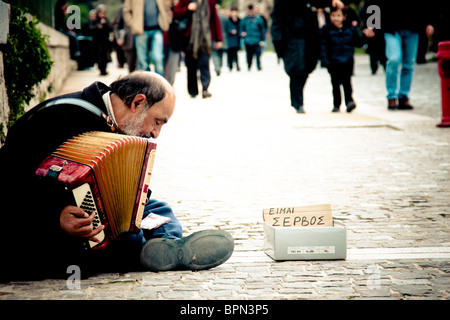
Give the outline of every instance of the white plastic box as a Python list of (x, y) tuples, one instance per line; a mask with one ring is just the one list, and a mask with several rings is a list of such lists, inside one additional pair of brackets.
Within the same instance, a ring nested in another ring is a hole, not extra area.
[(281, 260), (339, 260), (346, 259), (347, 246), (346, 245), (346, 227), (336, 223), (330, 227), (301, 227), (297, 228), (273, 227), (264, 222), (264, 229), (265, 239), (264, 244), (265, 253), (273, 259), (277, 261)]

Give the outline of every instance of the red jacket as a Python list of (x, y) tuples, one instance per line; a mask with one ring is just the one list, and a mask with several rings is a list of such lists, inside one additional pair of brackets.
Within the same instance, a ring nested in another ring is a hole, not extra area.
[[(213, 41), (223, 41), (222, 29), (219, 17), (216, 8), (216, 0), (208, 0), (210, 12), (210, 24), (209, 22), (211, 32), (211, 36)], [(173, 9), (173, 19), (181, 20), (187, 17), (192, 17), (192, 12), (187, 9), (190, 2), (194, 2), (191, 0), (180, 0), (177, 5)], [(184, 34), (184, 36), (189, 37), (191, 32), (191, 23)]]

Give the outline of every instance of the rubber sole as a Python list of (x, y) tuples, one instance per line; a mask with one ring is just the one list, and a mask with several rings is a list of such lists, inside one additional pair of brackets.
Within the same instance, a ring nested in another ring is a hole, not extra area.
[(204, 230), (191, 234), (190, 236), (180, 239), (170, 239), (158, 238), (147, 241), (141, 251), (141, 264), (146, 270), (153, 271), (164, 271), (186, 269), (195, 271), (209, 269), (217, 266), (228, 260), (232, 255), (234, 248), (234, 242), (232, 237), (228, 232), (221, 230)]

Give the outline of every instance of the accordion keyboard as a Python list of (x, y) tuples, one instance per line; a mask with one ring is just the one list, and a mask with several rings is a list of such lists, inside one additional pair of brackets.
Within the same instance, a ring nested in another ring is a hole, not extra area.
[[(90, 215), (95, 211), (95, 216), (93, 221), (93, 225), (94, 229), (95, 229), (102, 225), (94, 199), (92, 193), (91, 189), (88, 183), (85, 183), (77, 188), (73, 189), (73, 193), (77, 206), (84, 210), (84, 211)], [(105, 239), (104, 231), (101, 231), (96, 237), (101, 242)], [(98, 243), (89, 240), (89, 245), (92, 249), (92, 247), (98, 244)]]

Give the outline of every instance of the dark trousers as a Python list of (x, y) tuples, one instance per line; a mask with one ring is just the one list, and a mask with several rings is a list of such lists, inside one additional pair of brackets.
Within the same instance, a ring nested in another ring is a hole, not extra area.
[(194, 58), (189, 50), (186, 52), (185, 61), (187, 69), (187, 80), (188, 92), (191, 96), (195, 96), (199, 94), (198, 85), (198, 77), (197, 73), (200, 72), (200, 80), (202, 87), (202, 91), (207, 91), (210, 84), (211, 79), (209, 63), (210, 61), (210, 54), (201, 52), (198, 53), (198, 58)]
[(261, 52), (261, 48), (259, 44), (251, 45), (246, 44), (245, 46), (246, 50), (246, 53), (248, 68), (250, 70), (253, 60), (253, 56), (257, 57), (256, 58), (257, 69), (260, 70), (261, 70), (261, 64), (260, 60)]
[(235, 63), (238, 71), (240, 70), (238, 58), (238, 53), (239, 47), (235, 47), (231, 48), (228, 48), (227, 54), (228, 62), (228, 66), (231, 71), (233, 68), (233, 64)]
[(301, 105), (302, 107), (304, 102), (303, 99), (303, 92), (306, 82), (308, 75), (298, 76), (291, 75), (290, 78), (290, 91), (291, 105), (296, 109), (298, 109)]
[(353, 73), (353, 61), (350, 63), (329, 65), (328, 70), (331, 77), (331, 81), (333, 89), (333, 102), (335, 108), (339, 108), (341, 104), (342, 100), (341, 95), (341, 90), (340, 86), (342, 85), (344, 91), (345, 103), (347, 104), (353, 100), (352, 96), (352, 92), (351, 77)]

